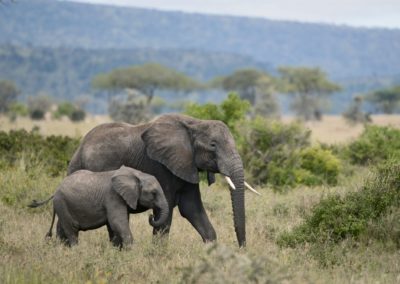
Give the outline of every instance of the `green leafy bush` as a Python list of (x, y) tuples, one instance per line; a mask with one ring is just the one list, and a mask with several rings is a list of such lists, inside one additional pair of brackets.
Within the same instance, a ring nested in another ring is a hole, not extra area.
[(28, 169), (34, 167), (38, 164), (44, 165), (46, 171), (52, 175), (56, 175), (66, 171), (67, 163), (77, 147), (80, 140), (64, 136), (52, 136), (44, 137), (36, 132), (28, 132), (24, 130), (17, 130), (8, 132), (0, 131), (0, 167), (10, 167), (23, 160), (24, 162), (24, 166)]
[(86, 112), (84, 110), (80, 109), (75, 109), (71, 114), (69, 118), (70, 118), (71, 121), (75, 122), (84, 120), (86, 116)]
[(189, 115), (200, 119), (221, 120), (228, 126), (236, 139), (238, 133), (236, 127), (237, 122), (243, 120), (247, 111), (248, 111), (250, 107), (250, 103), (246, 100), (242, 100), (236, 93), (230, 93), (227, 98), (219, 105), (211, 103), (201, 105), (194, 103), (187, 106), (184, 112)]
[(330, 185), (335, 185), (337, 184), (339, 172), (340, 172), (341, 164), (339, 159), (333, 155), (332, 151), (317, 146), (313, 147), (306, 148), (300, 151), (301, 167), (304, 170), (310, 173), (312, 177), (306, 182), (303, 184), (310, 185), (314, 185), (326, 183)]
[(278, 240), (279, 245), (293, 247), (301, 243), (324, 243), (329, 242), (336, 243), (350, 237), (356, 240), (361, 234), (365, 233), (371, 222), (376, 221), (386, 215), (391, 207), (400, 207), (400, 163), (396, 162), (388, 162), (378, 168), (374, 177), (366, 181), (364, 185), (359, 191), (350, 193), (343, 197), (336, 195), (332, 195), (322, 200), (312, 209), (311, 213), (307, 216), (302, 224), (295, 228), (290, 232), (283, 233)]
[(301, 184), (305, 185), (336, 184), (340, 170), (340, 162), (329, 149), (322, 149), (320, 146), (310, 147), (310, 132), (304, 129), (301, 125), (296, 123), (284, 124), (280, 122), (257, 117), (256, 119), (245, 123), (241, 126), (241, 132), (244, 139), (240, 146), (241, 155), (246, 169), (250, 174), (253, 183), (260, 184), (270, 184), (276, 188), (280, 188), (290, 186), (295, 186)]
[(354, 164), (365, 165), (369, 163), (378, 163), (391, 158), (400, 159), (400, 130), (389, 127), (385, 127), (369, 125), (365, 129), (361, 136), (356, 140), (350, 144), (345, 152), (345, 156)]
[(52, 114), (54, 118), (58, 119), (62, 117), (62, 116), (66, 116), (72, 121), (77, 122), (75, 121), (80, 121), (85, 119), (86, 115), (85, 111), (80, 108), (69, 102), (62, 102), (64, 103), (60, 103), (57, 107), (57, 110)]

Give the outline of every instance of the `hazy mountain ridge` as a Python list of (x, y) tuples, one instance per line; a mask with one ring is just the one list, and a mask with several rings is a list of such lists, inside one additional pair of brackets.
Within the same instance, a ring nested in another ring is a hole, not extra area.
[(380, 29), (354, 28), (343, 26), (275, 21), (257, 18), (192, 14), (177, 12), (165, 12), (155, 10), (85, 4), (62, 1), (40, 0), (20, 0), (0, 9), (0, 42), (21, 45), (28, 45), (53, 47), (114, 48), (133, 48), (188, 49), (239, 54), (249, 56), (258, 61), (270, 63), (275, 66), (284, 65), (297, 65), (320, 66), (335, 78), (345, 78), (351, 76), (384, 76), (400, 74), (400, 64), (393, 64), (400, 61), (400, 29)]
[(99, 73), (108, 72), (117, 67), (123, 67), (150, 62), (157, 62), (185, 73), (201, 81), (205, 81), (217, 76), (225, 75), (238, 68), (253, 67), (268, 71), (272, 68), (266, 64), (257, 62), (248, 57), (235, 55), (216, 53), (206, 53), (197, 51), (171, 50), (136, 49), (123, 50), (107, 49), (93, 50), (78, 48), (21, 47), (8, 45), (0, 46), (0, 78), (15, 81), (24, 95), (33, 95), (39, 92), (45, 92), (60, 99), (70, 99), (90, 92), (90, 83), (93, 77)]

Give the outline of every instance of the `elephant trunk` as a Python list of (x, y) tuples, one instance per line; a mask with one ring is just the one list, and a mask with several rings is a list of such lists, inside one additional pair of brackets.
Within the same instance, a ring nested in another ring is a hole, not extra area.
[(149, 222), (151, 226), (155, 227), (159, 227), (165, 223), (167, 221), (169, 213), (169, 209), (167, 201), (163, 193), (161, 193), (160, 196), (155, 204), (154, 210), (155, 212), (155, 217), (152, 215), (149, 216)]
[(241, 158), (237, 155), (234, 159), (233, 166), (229, 169), (228, 174), (234, 184), (235, 188), (230, 190), (233, 212), (233, 218), (235, 230), (238, 242), (240, 247), (245, 247), (246, 243), (245, 213), (244, 185), (244, 173), (243, 166)]

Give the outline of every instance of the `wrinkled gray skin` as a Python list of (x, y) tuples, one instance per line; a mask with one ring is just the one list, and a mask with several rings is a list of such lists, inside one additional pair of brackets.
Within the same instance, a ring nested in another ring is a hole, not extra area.
[(79, 231), (91, 230), (106, 225), (109, 233), (109, 237), (113, 244), (120, 247), (132, 244), (133, 240), (129, 225), (129, 213), (134, 213), (139, 205), (145, 208), (155, 208), (157, 213), (155, 220), (150, 216), (149, 221), (152, 226), (160, 226), (168, 219), (168, 204), (162, 190), (160, 185), (155, 177), (141, 172), (124, 166), (117, 170), (102, 172), (94, 172), (86, 170), (80, 170), (66, 177), (59, 186), (54, 196), (53, 201), (54, 210), (52, 222), (49, 233), (46, 235), (50, 237), (54, 220), (54, 214), (58, 215), (57, 232), (57, 236), (69, 246), (77, 244)]
[[(155, 176), (160, 183), (169, 205), (169, 215), (166, 224), (154, 228), (153, 233), (167, 234), (171, 225), (173, 208), (177, 205), (182, 216), (186, 218), (200, 234), (204, 242), (216, 240), (216, 233), (207, 216), (201, 198), (199, 188), (199, 171), (207, 171), (210, 184), (214, 182), (214, 173), (220, 173), (231, 178), (237, 190), (231, 190), (231, 196), (233, 211), (233, 220), (239, 246), (245, 246), (246, 241), (245, 230), (244, 176), (242, 161), (236, 148), (234, 140), (227, 126), (222, 121), (201, 120), (178, 114), (165, 114), (148, 123), (137, 125), (132, 125), (124, 123), (109, 123), (100, 125), (91, 130), (84, 138), (74, 155), (68, 167), (68, 175), (80, 169), (88, 169), (94, 171), (102, 171), (116, 169), (123, 165), (135, 168)], [(146, 210), (138, 206), (137, 211)]]

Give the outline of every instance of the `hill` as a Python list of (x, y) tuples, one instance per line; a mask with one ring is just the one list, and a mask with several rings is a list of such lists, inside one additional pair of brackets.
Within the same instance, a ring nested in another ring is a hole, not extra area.
[(6, 45), (0, 47), (0, 78), (14, 81), (21, 90), (23, 95), (33, 95), (39, 92), (44, 92), (60, 99), (71, 99), (90, 92), (90, 82), (95, 75), (102, 72), (108, 72), (114, 68), (150, 62), (158, 62), (194, 77), (199, 80), (208, 80), (216, 76), (227, 74), (238, 68), (249, 67), (254, 67), (265, 70), (272, 69), (268, 64), (259, 63), (248, 57), (214, 52), (208, 52), (177, 50), (133, 49), (88, 49), (76, 48), (22, 47)]
[(220, 52), (238, 54), (252, 57), (255, 61), (267, 62), (275, 66), (282, 65), (299, 65), (320, 66), (335, 78), (342, 79), (353, 76), (391, 76), (400, 74), (400, 65), (393, 62), (400, 62), (400, 29), (374, 29), (268, 20), (259, 18), (254, 18), (192, 14), (177, 12), (164, 12), (155, 10), (83, 4), (64, 1), (40, 0), (20, 0), (13, 3), (0, 7), (0, 43), (6, 44), (98, 49), (123, 49), (142, 48), (200, 50), (208, 52)]

